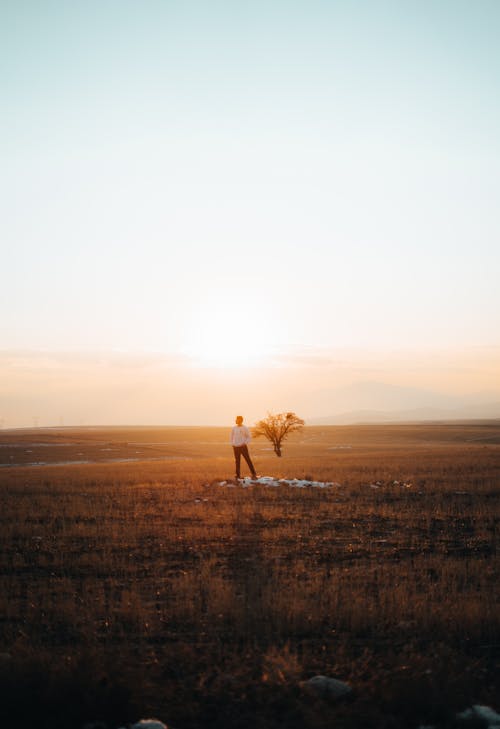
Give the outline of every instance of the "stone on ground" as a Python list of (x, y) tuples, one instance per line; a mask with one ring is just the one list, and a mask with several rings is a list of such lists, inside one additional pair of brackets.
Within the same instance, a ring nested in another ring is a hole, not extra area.
[(302, 686), (307, 690), (325, 698), (338, 699), (352, 693), (351, 687), (347, 684), (337, 679), (321, 675), (317, 675), (306, 681), (302, 682)]

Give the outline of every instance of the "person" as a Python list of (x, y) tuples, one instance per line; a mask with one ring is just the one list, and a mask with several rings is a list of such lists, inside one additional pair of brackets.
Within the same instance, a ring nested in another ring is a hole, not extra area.
[(243, 417), (239, 414), (236, 418), (236, 425), (232, 427), (230, 441), (234, 451), (236, 474), (236, 478), (240, 479), (240, 463), (241, 457), (242, 455), (249, 467), (253, 479), (257, 478), (256, 472), (248, 451), (248, 444), (252, 438), (248, 427), (243, 425)]

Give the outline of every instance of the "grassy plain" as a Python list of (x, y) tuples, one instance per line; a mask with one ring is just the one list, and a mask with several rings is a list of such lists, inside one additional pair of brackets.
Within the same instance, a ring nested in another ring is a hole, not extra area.
[[(267, 441), (253, 441), (252, 452), (259, 474), (283, 477), (305, 477), (341, 483), (332, 489), (228, 488), (215, 483), (234, 474), (226, 428), (136, 428), (0, 431), (0, 582), (0, 724), (57, 729), (82, 726), (85, 721), (100, 719), (112, 728), (152, 713), (178, 729), (374, 727), (456, 726), (455, 712), (477, 703), (499, 708), (500, 615), (498, 609), (498, 538), (500, 482), (500, 422), (457, 424), (309, 427), (286, 442), (282, 459), (275, 458)], [(349, 682), (355, 691), (349, 701), (336, 702), (308, 693), (301, 682), (319, 673)]]

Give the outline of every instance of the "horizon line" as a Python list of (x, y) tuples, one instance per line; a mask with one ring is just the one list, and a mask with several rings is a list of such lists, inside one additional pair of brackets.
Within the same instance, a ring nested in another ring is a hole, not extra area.
[[(13, 431), (78, 430), (85, 430), (128, 429), (132, 428), (139, 429), (152, 429), (175, 428), (184, 429), (219, 428), (228, 429), (231, 425), (201, 424), (130, 424), (107, 424), (103, 425), (93, 424), (54, 425), (38, 426), (29, 425), (6, 427), (0, 427), (0, 434)], [(325, 428), (338, 428), (358, 426), (391, 426), (396, 425), (400, 426), (411, 425), (438, 424), (442, 425), (486, 423), (500, 423), (500, 417), (452, 418), (428, 418), (403, 420), (357, 421), (342, 423), (330, 423), (306, 422), (304, 427)]]

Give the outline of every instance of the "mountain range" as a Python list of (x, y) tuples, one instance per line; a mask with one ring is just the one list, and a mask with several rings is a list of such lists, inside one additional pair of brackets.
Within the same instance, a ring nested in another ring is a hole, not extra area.
[(500, 418), (500, 397), (498, 393), (485, 392), (463, 395), (452, 395), (418, 388), (398, 386), (385, 383), (369, 381), (355, 383), (343, 387), (320, 390), (311, 394), (308, 405), (314, 415), (305, 419), (311, 425), (389, 422), (444, 420), (493, 419)]

